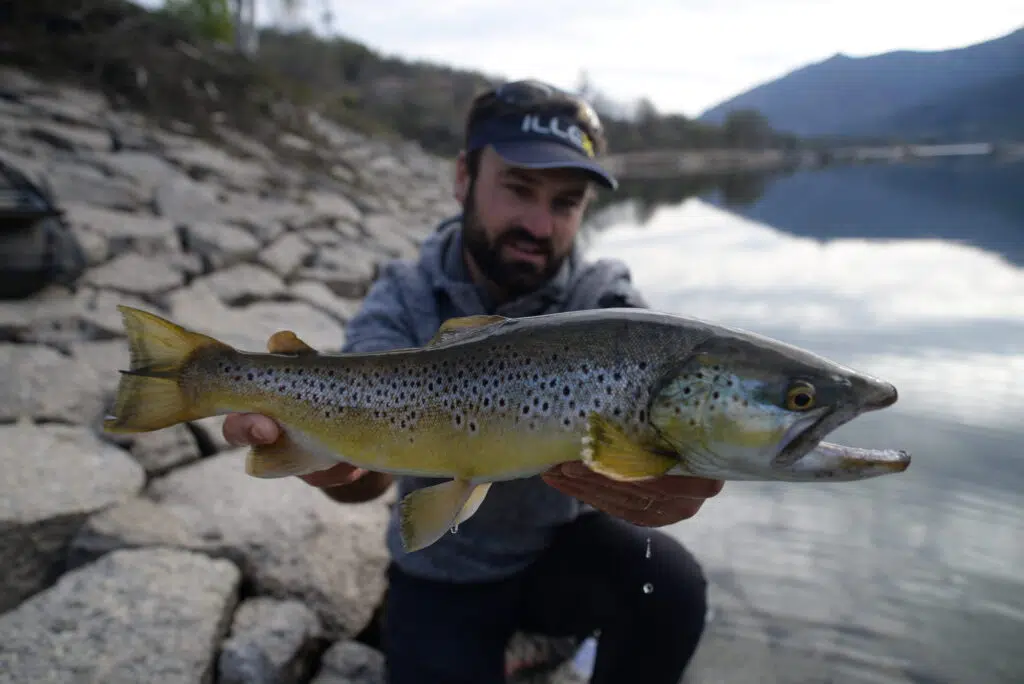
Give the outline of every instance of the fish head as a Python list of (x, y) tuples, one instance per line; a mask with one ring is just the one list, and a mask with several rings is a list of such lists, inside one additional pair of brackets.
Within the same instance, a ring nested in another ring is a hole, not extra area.
[(661, 436), (680, 456), (681, 465), (676, 472), (714, 478), (801, 481), (820, 480), (857, 480), (905, 470), (911, 458), (904, 451), (858, 448), (823, 442), (825, 436), (860, 415), (893, 405), (899, 396), (893, 384), (846, 367), (802, 349), (757, 336), (738, 335), (711, 338), (666, 371), (652, 394), (649, 419)]

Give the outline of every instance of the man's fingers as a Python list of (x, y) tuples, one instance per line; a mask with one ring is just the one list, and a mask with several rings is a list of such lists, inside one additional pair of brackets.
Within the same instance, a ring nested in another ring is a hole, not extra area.
[(327, 469), (299, 476), (302, 479), (308, 484), (321, 488), (325, 488), (349, 484), (355, 481), (367, 473), (368, 471), (353, 466), (346, 463), (340, 463)]
[(272, 443), (280, 437), (280, 429), (276, 422), (265, 416), (252, 413), (238, 413), (228, 415), (223, 426), (222, 433), (225, 440), (233, 446), (247, 446)]
[(630, 482), (622, 482), (607, 478), (592, 471), (582, 461), (573, 461), (559, 465), (554, 471), (571, 480), (579, 480), (587, 483), (588, 488), (598, 486), (604, 489), (613, 489), (627, 496), (649, 495), (658, 498), (684, 498), (707, 499), (715, 496), (721, 492), (724, 485), (722, 481), (695, 477), (669, 476), (649, 480)]
[(673, 499), (641, 496), (634, 492), (626, 494), (611, 488), (601, 488), (592, 486), (579, 479), (571, 479), (551, 473), (543, 475), (546, 482), (564, 493), (581, 500), (609, 514), (623, 519), (637, 525), (649, 527), (658, 527), (695, 517), (705, 500), (697, 498), (679, 498)]

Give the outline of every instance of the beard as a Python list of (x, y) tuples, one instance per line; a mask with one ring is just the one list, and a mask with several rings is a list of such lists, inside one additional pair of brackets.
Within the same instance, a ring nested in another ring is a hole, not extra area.
[[(561, 267), (568, 255), (556, 255), (552, 242), (547, 239), (538, 239), (522, 226), (515, 224), (508, 226), (491, 241), (476, 209), (473, 183), (471, 182), (463, 212), (463, 240), (464, 246), (485, 276), (510, 297), (514, 298), (536, 290), (555, 275)], [(515, 243), (529, 247), (544, 259), (540, 265), (533, 262), (504, 258), (502, 252), (503, 247)]]

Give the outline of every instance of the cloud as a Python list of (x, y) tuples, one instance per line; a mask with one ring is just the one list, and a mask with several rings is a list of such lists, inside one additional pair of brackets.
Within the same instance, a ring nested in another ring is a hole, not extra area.
[[(583, 68), (613, 97), (628, 99), (649, 95), (660, 108), (694, 114), (719, 101), (782, 73), (841, 51), (856, 56), (896, 49), (940, 49), (969, 44), (1007, 33), (1021, 24), (1019, 0), (978, 0), (967, 14), (954, 8), (943, 9), (922, 0), (893, 3), (888, 0), (838, 1), (786, 0), (764, 3), (742, 0), (721, 3), (656, 0), (631, 5), (626, 13), (621, 2), (570, 0), (554, 3), (531, 0), (493, 0), (483, 3), (455, 0), (421, 3), (409, 1), (329, 0), (338, 32), (393, 54), (434, 60), (509, 77), (536, 76), (567, 87), (574, 85)], [(311, 3), (307, 15), (318, 16), (324, 4)], [(260, 0), (266, 8), (276, 0)]]

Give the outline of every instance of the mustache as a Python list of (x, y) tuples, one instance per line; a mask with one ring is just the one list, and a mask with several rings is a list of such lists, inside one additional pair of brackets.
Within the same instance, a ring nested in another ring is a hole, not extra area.
[(507, 244), (514, 242), (524, 242), (532, 245), (536, 247), (538, 251), (547, 256), (553, 255), (553, 243), (548, 239), (541, 239), (537, 238), (524, 228), (520, 226), (513, 226), (496, 238), (494, 248), (497, 249)]

